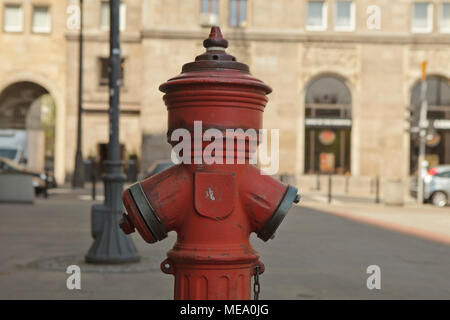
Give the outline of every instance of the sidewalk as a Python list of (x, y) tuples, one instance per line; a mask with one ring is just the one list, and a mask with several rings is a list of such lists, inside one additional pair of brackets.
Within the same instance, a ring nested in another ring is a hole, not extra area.
[(373, 197), (334, 196), (332, 202), (328, 204), (328, 199), (326, 195), (318, 193), (305, 193), (300, 204), (303, 206), (320, 210), (349, 219), (406, 234), (441, 243), (450, 244), (450, 207), (440, 208), (427, 204), (421, 205), (417, 205), (412, 198), (406, 200), (404, 206), (387, 206), (383, 204), (376, 204)]

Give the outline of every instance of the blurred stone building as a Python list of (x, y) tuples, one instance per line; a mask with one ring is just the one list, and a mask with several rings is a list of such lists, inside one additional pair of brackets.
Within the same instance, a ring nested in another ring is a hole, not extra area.
[[(338, 175), (351, 174), (355, 180), (376, 175), (405, 178), (416, 169), (417, 144), (405, 130), (407, 107), (419, 104), (421, 61), (428, 61), (428, 84), (429, 118), (436, 119), (434, 137), (428, 142), (427, 153), (431, 164), (450, 163), (450, 0), (411, 1), (361, 0), (356, 1), (324, 0), (123, 0), (120, 9), (123, 65), (122, 78), (120, 136), (124, 159), (137, 154), (143, 173), (155, 160), (168, 159), (170, 150), (166, 140), (167, 115), (158, 86), (181, 71), (181, 66), (203, 52), (202, 41), (208, 34), (210, 25), (220, 25), (223, 33), (230, 43), (228, 52), (249, 65), (253, 75), (261, 79), (273, 88), (264, 117), (264, 127), (280, 129), (280, 174), (297, 178), (320, 172), (331, 172)], [(7, 128), (19, 116), (19, 122), (14, 128), (26, 127), (25, 118), (33, 101), (45, 93), (54, 99), (55, 110), (54, 169), (60, 181), (70, 176), (74, 166), (76, 135), (78, 56), (77, 1), (45, 0), (9, 0), (1, 3), (0, 59), (0, 106), (1, 128)], [(108, 96), (109, 10), (107, 1), (84, 1), (84, 46), (83, 156), (103, 158), (108, 135)]]

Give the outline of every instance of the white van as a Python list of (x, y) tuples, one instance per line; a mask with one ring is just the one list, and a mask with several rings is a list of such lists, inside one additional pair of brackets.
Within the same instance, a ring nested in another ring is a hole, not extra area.
[(26, 151), (27, 139), (27, 134), (25, 130), (9, 129), (0, 129), (0, 157), (2, 157), (10, 159), (17, 163), (23, 163), (27, 157)]

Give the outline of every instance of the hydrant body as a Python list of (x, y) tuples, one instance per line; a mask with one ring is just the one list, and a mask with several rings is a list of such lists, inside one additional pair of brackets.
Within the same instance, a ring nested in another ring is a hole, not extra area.
[[(175, 146), (173, 135), (178, 128), (190, 133), (190, 155), (183, 154), (183, 162), (132, 186), (123, 192), (123, 202), (127, 212), (119, 224), (126, 233), (131, 233), (136, 228), (146, 242), (152, 243), (164, 239), (169, 231), (177, 231), (177, 242), (161, 265), (162, 272), (175, 275), (175, 299), (251, 299), (251, 278), (256, 272), (261, 273), (265, 270), (249, 241), (250, 233), (255, 232), (264, 242), (271, 238), (292, 204), (298, 201), (297, 189), (283, 184), (269, 176), (263, 175), (260, 169), (249, 163), (249, 159), (255, 151), (255, 147), (260, 141), (259, 135), (245, 135), (247, 129), (258, 130), (262, 128), (262, 115), (271, 89), (258, 79), (251, 77), (247, 66), (226, 53), (227, 41), (223, 39), (219, 27), (213, 27), (209, 38), (203, 42), (207, 52), (197, 57), (195, 62), (184, 65), (181, 74), (160, 86), (168, 111), (168, 141)], [(224, 136), (223, 147), (214, 149), (212, 153), (217, 161), (211, 162), (203, 157), (212, 139), (203, 139), (203, 133), (209, 129), (213, 129)], [(195, 131), (197, 123), (201, 123), (200, 139)]]

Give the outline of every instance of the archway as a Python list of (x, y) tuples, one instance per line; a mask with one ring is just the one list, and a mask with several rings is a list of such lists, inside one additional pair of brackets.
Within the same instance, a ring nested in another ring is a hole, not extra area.
[(329, 173), (342, 174), (350, 172), (350, 162), (352, 115), (352, 102), (350, 90), (342, 79), (333, 75), (323, 75), (314, 79), (306, 86), (305, 105), (305, 173)]
[[(426, 97), (428, 104), (428, 108), (427, 117), (435, 131), (435, 133), (431, 139), (427, 141), (426, 148), (426, 159), (431, 166), (442, 164), (450, 164), (450, 80), (442, 76), (436, 75), (426, 77), (427, 89)], [(418, 162), (419, 140), (417, 134), (410, 134), (410, 173), (416, 172)], [(411, 93), (411, 107), (420, 110), (421, 102), (420, 96), (421, 90), (421, 83), (418, 79), (412, 88)]]
[(48, 168), (53, 171), (54, 167), (55, 131), (55, 103), (53, 98), (45, 88), (33, 82), (25, 81), (20, 81), (12, 84), (6, 87), (0, 94), (0, 156), (6, 156), (12, 158), (16, 161), (24, 163), (31, 169), (40, 171)]

